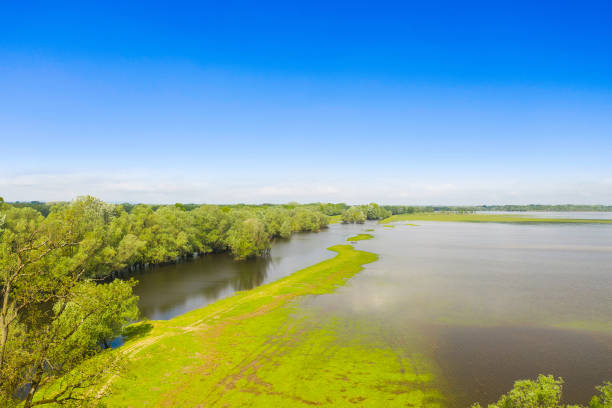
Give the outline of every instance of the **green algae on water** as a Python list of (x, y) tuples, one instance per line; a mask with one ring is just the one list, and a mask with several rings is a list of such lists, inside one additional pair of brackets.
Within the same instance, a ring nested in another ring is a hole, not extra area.
[(373, 235), (369, 234), (358, 234), (358, 235), (351, 237), (348, 238), (347, 241), (353, 241), (368, 240), (374, 238)]

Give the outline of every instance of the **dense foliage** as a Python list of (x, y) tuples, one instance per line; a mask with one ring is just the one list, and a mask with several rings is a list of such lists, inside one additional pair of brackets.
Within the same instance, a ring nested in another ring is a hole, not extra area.
[[(238, 260), (263, 255), (268, 251), (273, 238), (288, 238), (293, 232), (318, 231), (328, 225), (328, 216), (339, 215), (344, 223), (362, 223), (368, 220), (382, 219), (392, 215), (390, 211), (374, 203), (350, 207), (346, 204), (318, 203), (302, 205), (291, 203), (284, 205), (198, 205), (194, 204), (152, 205), (123, 203), (118, 205), (104, 204), (112, 220), (109, 226), (112, 238), (104, 250), (104, 256), (110, 269), (118, 270), (152, 264), (172, 262), (185, 257), (212, 252), (231, 252)], [(46, 217), (66, 207), (69, 203), (50, 203), (32, 202), (4, 204), (11, 211), (22, 209), (36, 210)]]
[[(103, 276), (113, 269), (119, 258), (112, 255), (110, 249), (117, 239), (116, 232), (112, 227), (115, 220), (114, 207), (92, 198), (84, 198), (64, 206), (54, 207), (47, 217), (32, 208), (22, 208), (0, 204), (0, 378), (0, 406), (24, 405), (28, 407), (45, 403), (60, 403), (81, 406), (82, 401), (96, 397), (87, 389), (106, 376), (116, 372), (121, 366), (120, 356), (103, 351), (108, 341), (117, 336), (126, 324), (137, 318), (137, 299), (132, 293), (133, 281), (96, 282), (96, 278)], [(52, 391), (44, 398), (36, 398), (42, 388)]]
[[(579, 405), (567, 405), (562, 403), (562, 379), (556, 379), (552, 376), (539, 375), (537, 380), (520, 380), (515, 382), (513, 389), (501, 397), (497, 402), (488, 405), (488, 408), (583, 408)], [(612, 383), (605, 383), (604, 385), (597, 387), (598, 395), (594, 396), (588, 404), (588, 408), (612, 408)], [(471, 408), (481, 408), (480, 404), (474, 404)]]
[[(328, 219), (321, 207), (330, 212), (329, 208), (334, 208), (334, 204), (322, 205), (248, 206), (244, 205), (226, 206), (179, 204), (162, 206), (122, 204), (118, 205), (104, 204), (108, 215), (110, 240), (104, 250), (104, 257), (109, 267), (116, 270), (135, 265), (170, 262), (182, 257), (190, 256), (196, 253), (221, 252), (230, 251), (236, 258), (241, 259), (264, 254), (268, 249), (272, 239), (279, 237), (288, 238), (292, 232), (309, 231), (318, 231), (327, 225)], [(33, 209), (40, 210), (39, 205), (31, 206), (5, 204), (5, 210), (17, 217), (34, 214)], [(60, 212), (71, 204), (65, 203), (56, 203), (43, 212), (51, 215), (55, 212)]]
[(382, 207), (375, 203), (371, 203), (367, 205), (353, 206), (345, 210), (342, 214), (342, 223), (363, 223), (367, 220), (377, 220), (386, 218), (391, 216), (391, 212)]

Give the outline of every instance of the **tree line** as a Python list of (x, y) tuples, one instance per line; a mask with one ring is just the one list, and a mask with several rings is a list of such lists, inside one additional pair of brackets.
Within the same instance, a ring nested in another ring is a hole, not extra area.
[(612, 205), (578, 205), (570, 204), (554, 205), (530, 204), (528, 205), (491, 205), (469, 206), (417, 206), (395, 205), (384, 205), (383, 208), (389, 211), (394, 215), (399, 214), (406, 214), (441, 211), (448, 212), (459, 212), (461, 213), (483, 211), (550, 211), (554, 212), (559, 211), (565, 211), (569, 212), (576, 211), (593, 212), (591, 211), (606, 212), (612, 212)]
[(367, 220), (377, 220), (386, 218), (392, 215), (392, 212), (382, 207), (375, 203), (369, 203), (371, 204), (364, 205), (352, 206), (341, 213), (342, 223), (363, 223)]

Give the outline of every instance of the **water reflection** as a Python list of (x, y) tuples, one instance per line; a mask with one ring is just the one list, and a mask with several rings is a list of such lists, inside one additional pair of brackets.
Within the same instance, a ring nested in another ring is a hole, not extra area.
[(268, 259), (258, 259), (246, 262), (236, 262), (228, 254), (214, 254), (179, 264), (162, 266), (133, 275), (139, 282), (135, 289), (135, 294), (140, 297), (139, 307), (142, 315), (152, 319), (167, 319), (192, 309), (200, 305), (204, 305), (239, 290), (249, 289), (262, 284), (267, 276), (267, 267)]
[(237, 291), (249, 289), (280, 278), (308, 266), (331, 257), (335, 254), (324, 249), (345, 241), (347, 237), (363, 230), (363, 225), (333, 225), (319, 233), (307, 233), (295, 234), (290, 240), (280, 240), (274, 243), (269, 257), (236, 262), (227, 254), (212, 254), (183, 263), (152, 268), (132, 275), (139, 282), (133, 291), (140, 297), (139, 304), (141, 316), (155, 320), (164, 320), (207, 305), (217, 300), (228, 296)]

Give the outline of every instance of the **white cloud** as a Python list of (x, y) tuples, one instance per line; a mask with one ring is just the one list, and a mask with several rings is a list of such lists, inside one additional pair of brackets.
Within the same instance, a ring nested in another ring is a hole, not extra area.
[(78, 173), (20, 173), (0, 176), (0, 195), (9, 201), (24, 201), (35, 200), (52, 201), (69, 200), (77, 196), (90, 194), (110, 202), (138, 202), (159, 203), (192, 202), (226, 203), (243, 202), (251, 203), (296, 201), (303, 202), (324, 201), (353, 203), (378, 202), (389, 204), (424, 204), (460, 205), (516, 203), (581, 203), (612, 204), (612, 179), (581, 181), (554, 182), (543, 179), (517, 180), (488, 178), (465, 180), (430, 180), (387, 178), (381, 175), (374, 178), (360, 180), (350, 175), (327, 180), (322, 177), (302, 178), (291, 181), (282, 178), (261, 180), (255, 176), (240, 178), (222, 179), (217, 175), (213, 176), (193, 174), (188, 177), (183, 174), (173, 173), (165, 170), (153, 173), (145, 171), (126, 171)]

